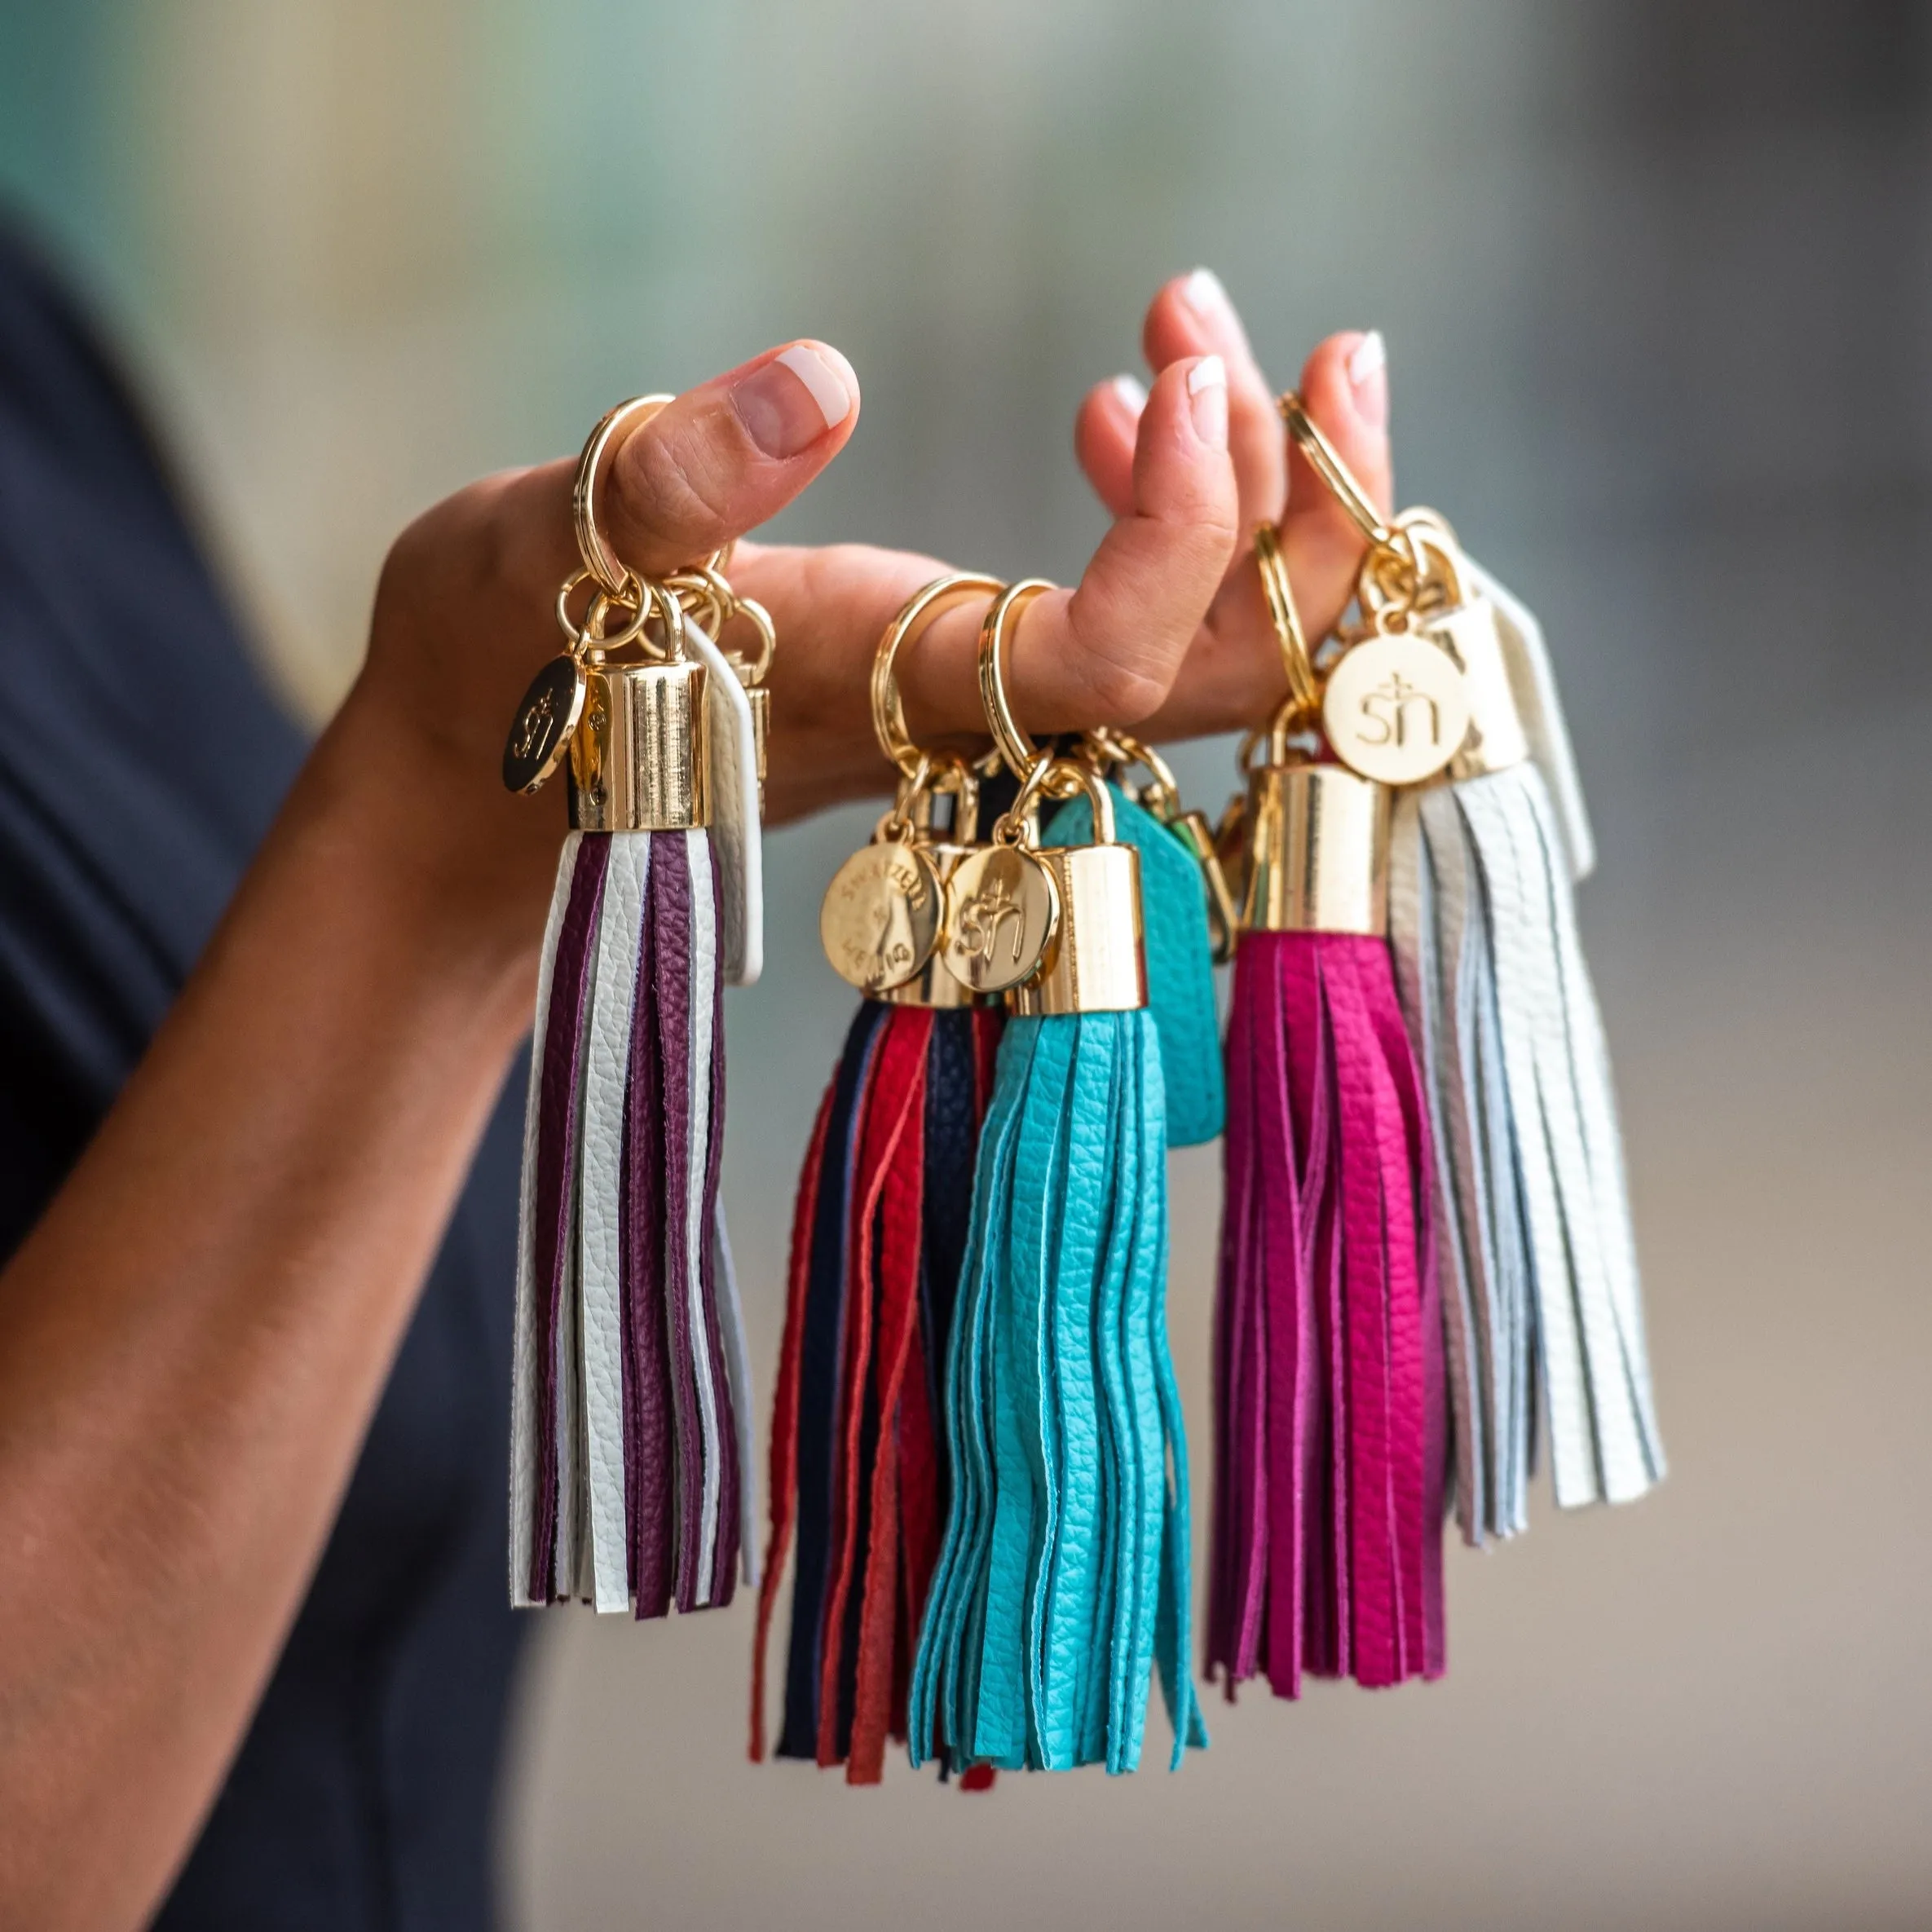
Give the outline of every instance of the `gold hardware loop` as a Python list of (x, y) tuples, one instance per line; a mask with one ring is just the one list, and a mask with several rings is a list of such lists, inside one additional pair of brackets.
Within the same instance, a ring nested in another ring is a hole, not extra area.
[[(688, 615), (695, 615), (701, 604), (708, 613), (708, 629), (748, 689), (761, 684), (774, 660), (777, 645), (775, 625), (767, 609), (755, 600), (740, 596), (723, 575), (720, 559), (727, 557), (732, 546), (727, 545), (702, 563), (671, 574), (663, 580), (686, 604)], [(760, 643), (756, 656), (748, 660), (739, 652), (724, 649), (721, 636), (726, 626), (740, 616), (750, 621)]]
[(1405, 628), (1413, 612), (1461, 603), (1464, 595), (1462, 552), (1453, 529), (1440, 513), (1418, 505), (1399, 514), (1390, 535), (1406, 546), (1409, 558), (1397, 564), (1390, 553), (1371, 553), (1372, 563), (1387, 557), (1391, 567), (1386, 570), (1365, 568), (1357, 589), (1364, 614), (1389, 628)]
[(1439, 514), (1424, 509), (1405, 512), (1392, 523), (1384, 523), (1356, 479), (1308, 412), (1300, 395), (1290, 390), (1277, 398), (1277, 406), (1294, 440), (1370, 545), (1358, 576), (1357, 594), (1366, 612), (1374, 611), (1382, 629), (1395, 631), (1408, 628), (1412, 614), (1427, 596), (1430, 576), (1420, 532), (1441, 532), (1454, 547), (1453, 533)]
[(1139, 792), (1136, 801), (1166, 823), (1179, 813), (1181, 803), (1179, 783), (1173, 770), (1153, 748), (1124, 730), (1107, 726), (1091, 729), (1084, 734), (1084, 744), (1096, 758), (1110, 765), (1129, 768), (1137, 765), (1149, 772), (1150, 783)]
[(1027, 605), (1056, 586), (1046, 579), (1025, 579), (1008, 587), (995, 600), (982, 620), (978, 646), (977, 669), (981, 699), (996, 747), (1013, 775), (1026, 781), (1039, 755), (1036, 748), (1015, 717), (1004, 686), (1004, 661), (1009, 642)]
[[(580, 584), (591, 580), (588, 572), (578, 571), (567, 579), (558, 592), (556, 611), (572, 655), (580, 662), (601, 663), (612, 653), (635, 642), (654, 661), (676, 663), (685, 656), (685, 615), (679, 598), (664, 586), (651, 580), (633, 577), (631, 594), (617, 598), (600, 590), (594, 593), (580, 627), (568, 616), (568, 598)], [(613, 611), (629, 610), (633, 613), (624, 629), (613, 635), (603, 629)], [(653, 642), (646, 633), (654, 611), (661, 624), (663, 642)]]
[[(978, 782), (968, 761), (949, 752), (929, 752), (920, 751), (914, 773), (901, 779), (893, 805), (880, 818), (875, 829), (874, 839), (912, 842), (929, 826), (929, 799), (951, 794), (957, 800), (955, 824), (949, 836), (951, 844), (969, 845), (974, 842), (977, 821)], [(922, 801), (929, 801), (927, 820), (916, 817)]]
[(611, 408), (597, 423), (583, 448), (573, 484), (572, 511), (576, 540), (586, 572), (609, 593), (620, 597), (631, 572), (616, 558), (602, 534), (596, 516), (595, 496), (605, 460), (614, 449), (620, 431), (628, 432), (642, 426), (675, 399), (669, 394), (652, 394), (631, 398)]
[(1370, 499), (1326, 436), (1314, 422), (1299, 394), (1290, 389), (1277, 398), (1277, 407), (1295, 441), (1365, 538), (1373, 545), (1387, 548), (1393, 540), (1389, 527), (1384, 524)]
[[(596, 492), (607, 458), (614, 455), (617, 446), (676, 399), (669, 393), (655, 393), (628, 399), (607, 411), (594, 426), (581, 452), (572, 489), (572, 515), (576, 537), (584, 566), (583, 576), (593, 580), (616, 602), (630, 606), (637, 601), (629, 593), (641, 576), (620, 562), (602, 534), (596, 515)], [(740, 603), (721, 575), (735, 547), (735, 538), (713, 552), (702, 562), (676, 573), (681, 593), (695, 591), (718, 608), (721, 626), (729, 615), (715, 601), (718, 589), (733, 607)], [(702, 588), (687, 580), (706, 580)]]
[(925, 756), (910, 735), (896, 679), (896, 663), (899, 651), (933, 619), (973, 595), (1000, 593), (1003, 586), (999, 580), (973, 572), (955, 571), (932, 580), (905, 602), (883, 633), (875, 656), (871, 683), (871, 715), (876, 736), (884, 755), (906, 776), (911, 777)]
[(1049, 748), (1039, 752), (1026, 773), (1012, 805), (995, 824), (992, 836), (995, 843), (1033, 848), (1038, 844), (1030, 819), (1043, 798), (1066, 799), (1083, 792), (1088, 797), (1094, 817), (1095, 843), (1110, 845), (1117, 842), (1112, 796), (1096, 770), (1088, 764), (1059, 755)]
[(1290, 704), (1296, 710), (1312, 715), (1320, 708), (1320, 685), (1280, 544), (1278, 526), (1264, 522), (1256, 527), (1254, 537), (1254, 554), (1287, 681)]

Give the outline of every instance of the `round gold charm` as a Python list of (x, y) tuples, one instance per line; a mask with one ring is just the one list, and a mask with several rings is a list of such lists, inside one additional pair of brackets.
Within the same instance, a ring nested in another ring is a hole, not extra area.
[(586, 682), (581, 667), (573, 656), (564, 653), (546, 664), (530, 686), (517, 712), (505, 744), (502, 765), (503, 783), (513, 792), (533, 793), (554, 773), (562, 761), (583, 710)]
[(1016, 845), (995, 845), (979, 849), (961, 862), (948, 882), (944, 963), (953, 975), (977, 993), (1003, 992), (1030, 979), (1038, 969), (1060, 918), (1059, 895), (1052, 873), (1036, 855)]
[(836, 972), (862, 992), (872, 995), (900, 986), (916, 977), (930, 960), (939, 942), (942, 898), (937, 870), (925, 850), (900, 840), (883, 840), (867, 845), (849, 858), (836, 872), (821, 904), (820, 931), (823, 948)]
[(1422, 637), (1405, 633), (1383, 632), (1373, 633), (1345, 653), (1330, 677), (1323, 699), (1323, 721), (1330, 742), (1342, 762), (1362, 776), (1389, 785), (1412, 785), (1429, 779), (1446, 767), (1462, 747), (1470, 723), (1469, 702), (1462, 672), (1445, 651)]

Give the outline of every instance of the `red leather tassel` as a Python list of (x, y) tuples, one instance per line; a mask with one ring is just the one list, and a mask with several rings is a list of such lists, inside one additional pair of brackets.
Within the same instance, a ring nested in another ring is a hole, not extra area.
[(944, 1233), (948, 1190), (956, 1190), (960, 1227), (972, 1178), (972, 1146), (990, 1087), (999, 1021), (997, 1012), (869, 1003), (860, 1011), (820, 1111), (795, 1214), (787, 1319), (774, 1406), (769, 1502), (770, 1533), (754, 1660), (750, 1755), (762, 1759), (767, 1643), (785, 1560), (797, 1544), (783, 1727), (778, 1753), (846, 1766), (849, 1782), (879, 1782), (889, 1738), (904, 1736), (911, 1659), (937, 1555), (947, 1490), (933, 1387), (942, 1364), (959, 1258)]
[(1208, 1656), (1228, 1686), (1264, 1670), (1277, 1695), (1298, 1696), (1303, 1674), (1352, 1677), (1371, 1687), (1440, 1674), (1444, 1662), (1440, 1559), (1445, 1437), (1440, 1312), (1431, 1237), (1428, 1127), (1385, 944), (1378, 939), (1333, 933), (1254, 932), (1239, 942), (1229, 1041), (1228, 1184), (1217, 1324), (1217, 1497)]

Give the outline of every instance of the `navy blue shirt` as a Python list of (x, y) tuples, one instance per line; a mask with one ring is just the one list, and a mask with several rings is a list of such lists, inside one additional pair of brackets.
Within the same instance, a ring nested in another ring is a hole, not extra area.
[[(11, 1254), (55, 1190), (141, 1054), (205, 942), (297, 770), (305, 744), (253, 668), (136, 412), (109, 361), (39, 263), (0, 233), (0, 1255)], [(429, 1932), (491, 1923), (489, 1824), (517, 1625), (506, 1605), (504, 1489), (518, 1137), (501, 1106), (406, 1339), (307, 1602), (201, 1840), (157, 1923), (169, 1932)]]

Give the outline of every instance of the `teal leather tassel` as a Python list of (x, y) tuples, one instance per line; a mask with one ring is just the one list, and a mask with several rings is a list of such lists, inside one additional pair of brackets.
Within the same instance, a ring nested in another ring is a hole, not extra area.
[[(1180, 836), (1115, 784), (1109, 783), (1118, 839), (1138, 850), (1149, 1009), (1158, 1029), (1165, 1084), (1167, 1140), (1171, 1146), (1190, 1146), (1213, 1140), (1222, 1133), (1225, 1123), (1226, 1097), (1205, 882), (1200, 863)], [(1082, 845), (1092, 839), (1092, 808), (1083, 796), (1061, 804), (1047, 821), (1043, 836), (1049, 845)]]
[(1015, 1017), (1007, 1027), (976, 1169), (973, 1224), (949, 1355), (946, 1421), (954, 1478), (944, 1537), (914, 1667), (909, 1713), (912, 1759), (1054, 1771), (1103, 1762), (1112, 1774), (1133, 1771), (1140, 1758), (1150, 1679), (1158, 1667), (1175, 1736), (1171, 1763), (1208, 1741), (1190, 1675), (1188, 1484), (1184, 1427), (1167, 1337), (1166, 1108), (1160, 1032), (1149, 1010)]

